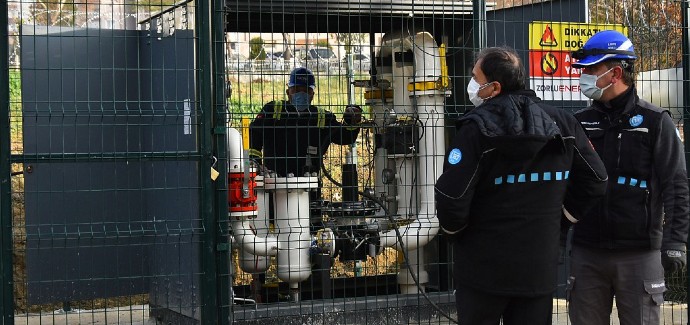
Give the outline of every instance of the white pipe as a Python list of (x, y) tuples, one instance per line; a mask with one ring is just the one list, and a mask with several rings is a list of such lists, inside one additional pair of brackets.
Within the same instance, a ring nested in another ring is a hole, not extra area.
[(274, 190), (275, 225), (279, 246), (277, 257), (277, 274), (280, 279), (293, 285), (305, 280), (311, 275), (311, 265), (309, 257), (309, 249), (311, 245), (311, 238), (309, 230), (309, 190), (318, 187), (318, 177), (282, 177), (280, 178), (265, 178), (265, 186), (266, 190)]
[[(268, 267), (268, 259), (262, 256), (273, 256), (277, 255), (278, 249), (278, 240), (276, 237), (268, 236), (267, 223), (267, 205), (264, 204), (265, 198), (263, 191), (257, 191), (257, 195), (261, 194), (259, 205), (260, 211), (229, 212), (229, 217), (231, 221), (234, 242), (242, 247), (241, 262), (241, 268), (246, 271), (252, 273), (265, 271)], [(228, 160), (228, 169), (230, 173), (242, 173), (245, 159), (243, 149), (242, 137), (240, 132), (236, 129), (228, 127), (227, 132)], [(258, 216), (258, 221), (252, 221)], [(263, 229), (258, 229), (257, 225), (259, 225)]]
[[(257, 200), (257, 217), (248, 222), (250, 226), (254, 231), (255, 235), (260, 238), (268, 236), (269, 232), (269, 201), (268, 203), (269, 195), (265, 192), (264, 187), (263, 176), (257, 176), (256, 179), (257, 186), (255, 187)], [(267, 256), (255, 255), (251, 253), (246, 249), (241, 249), (240, 259), (240, 268), (247, 273), (263, 273), (270, 267), (270, 260)], [(274, 238), (277, 243), (277, 238), (273, 237)]]
[(244, 157), (242, 137), (240, 132), (237, 129), (228, 127), (227, 130), (228, 161), (228, 171), (237, 170), (242, 168), (243, 164)]
[[(419, 292), (419, 289), (413, 279), (410, 269), (412, 269), (417, 278), (417, 279), (420, 284), (424, 284), (429, 282), (429, 277), (428, 273), (424, 268), (424, 264), (420, 264), (420, 261), (424, 261), (424, 252), (423, 248), (418, 250), (411, 250), (407, 252), (408, 259), (406, 268), (401, 268), (399, 273), (397, 275), (397, 281), (400, 286), (400, 290), (401, 294), (415, 294)], [(423, 286), (421, 290), (425, 290)]]
[[(437, 89), (409, 92), (410, 97), (415, 97), (417, 114), (423, 125), (423, 136), (420, 140), (418, 151), (417, 176), (416, 182), (419, 196), (419, 205), (416, 215), (416, 220), (400, 230), (403, 240), (403, 245), (408, 252), (422, 247), (432, 240), (439, 230), (439, 223), (436, 216), (433, 187), (442, 170), (445, 151), (444, 144), (444, 118), (443, 109), (445, 93)], [(419, 77), (414, 81), (430, 81), (439, 79), (441, 74), (438, 49), (432, 37), (427, 33), (420, 33), (414, 36), (415, 76)], [(380, 234), (381, 245), (387, 247), (394, 247), (400, 251), (400, 246), (394, 230)], [(403, 174), (401, 180), (403, 188), (412, 186), (412, 179), (406, 181), (407, 176)], [(394, 85), (396, 92), (407, 91), (407, 84), (401, 85)], [(398, 212), (406, 212), (399, 208)], [(401, 200), (406, 199), (401, 194)]]

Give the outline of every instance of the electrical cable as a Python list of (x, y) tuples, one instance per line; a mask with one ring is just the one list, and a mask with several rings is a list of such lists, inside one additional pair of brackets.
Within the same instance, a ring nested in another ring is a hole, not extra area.
[[(455, 324), (458, 324), (458, 321), (444, 311), (435, 303), (431, 299), (421, 287), (419, 283), (418, 278), (410, 264), (408, 264), (409, 260), (406, 250), (403, 243), (403, 238), (397, 226), (392, 228), (395, 232), (404, 260), (409, 272), (419, 291), (431, 306), (443, 316)], [(395, 220), (384, 203), (374, 196), (359, 190), (356, 191), (360, 195), (369, 199), (381, 207), (391, 223), (391, 224), (395, 224)], [(325, 177), (336, 186), (343, 187), (343, 184), (335, 180), (326, 169), (322, 160), (321, 165), (321, 169)]]

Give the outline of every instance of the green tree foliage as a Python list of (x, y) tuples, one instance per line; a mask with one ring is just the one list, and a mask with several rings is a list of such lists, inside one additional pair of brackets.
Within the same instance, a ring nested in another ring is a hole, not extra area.
[(30, 22), (36, 25), (57, 26), (74, 26), (77, 15), (78, 10), (74, 0), (36, 0), (30, 4), (31, 15)]
[(635, 51), (639, 58), (636, 67), (636, 71), (645, 71), (670, 68), (676, 66), (681, 62), (682, 54), (682, 42), (681, 13), (680, 2), (668, 0), (650, 1), (626, 0), (595, 0), (589, 2), (591, 23), (614, 23), (626, 25), (629, 30), (629, 36), (635, 47)]
[(249, 43), (250, 51), (250, 59), (263, 60), (265, 59), (267, 55), (266, 54), (264, 48), (265, 41), (260, 37), (255, 37), (251, 39), (250, 39)]
[(335, 36), (338, 42), (343, 45), (346, 53), (352, 53), (355, 46), (361, 45), (368, 41), (367, 34), (359, 33), (336, 33)]

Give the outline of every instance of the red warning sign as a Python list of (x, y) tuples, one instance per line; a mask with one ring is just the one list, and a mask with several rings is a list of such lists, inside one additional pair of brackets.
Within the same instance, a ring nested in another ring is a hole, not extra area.
[(573, 59), (570, 52), (562, 51), (533, 51), (535, 50), (529, 52), (529, 65), (530, 69), (529, 74), (532, 77), (552, 77), (579, 78), (581, 73), (581, 69), (575, 68), (570, 65), (576, 61)]
[(546, 25), (546, 27), (539, 43), (541, 47), (555, 47), (559, 44), (558, 43), (551, 27), (552, 26)]

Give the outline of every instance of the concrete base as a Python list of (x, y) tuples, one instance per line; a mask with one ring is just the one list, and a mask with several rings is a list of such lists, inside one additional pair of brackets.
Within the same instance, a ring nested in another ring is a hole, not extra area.
[[(296, 303), (287, 303), (265, 304), (258, 306), (234, 306), (234, 324), (243, 325), (249, 325), (260, 324), (264, 325), (277, 324), (285, 325), (296, 324), (365, 324), (369, 325), (386, 324), (414, 324), (418, 323), (435, 324), (442, 322), (444, 318), (420, 295), (390, 295), (382, 296), (355, 298), (340, 298), (325, 300), (315, 300)], [(445, 312), (455, 314), (455, 301), (452, 293), (429, 293), (430, 299)]]

